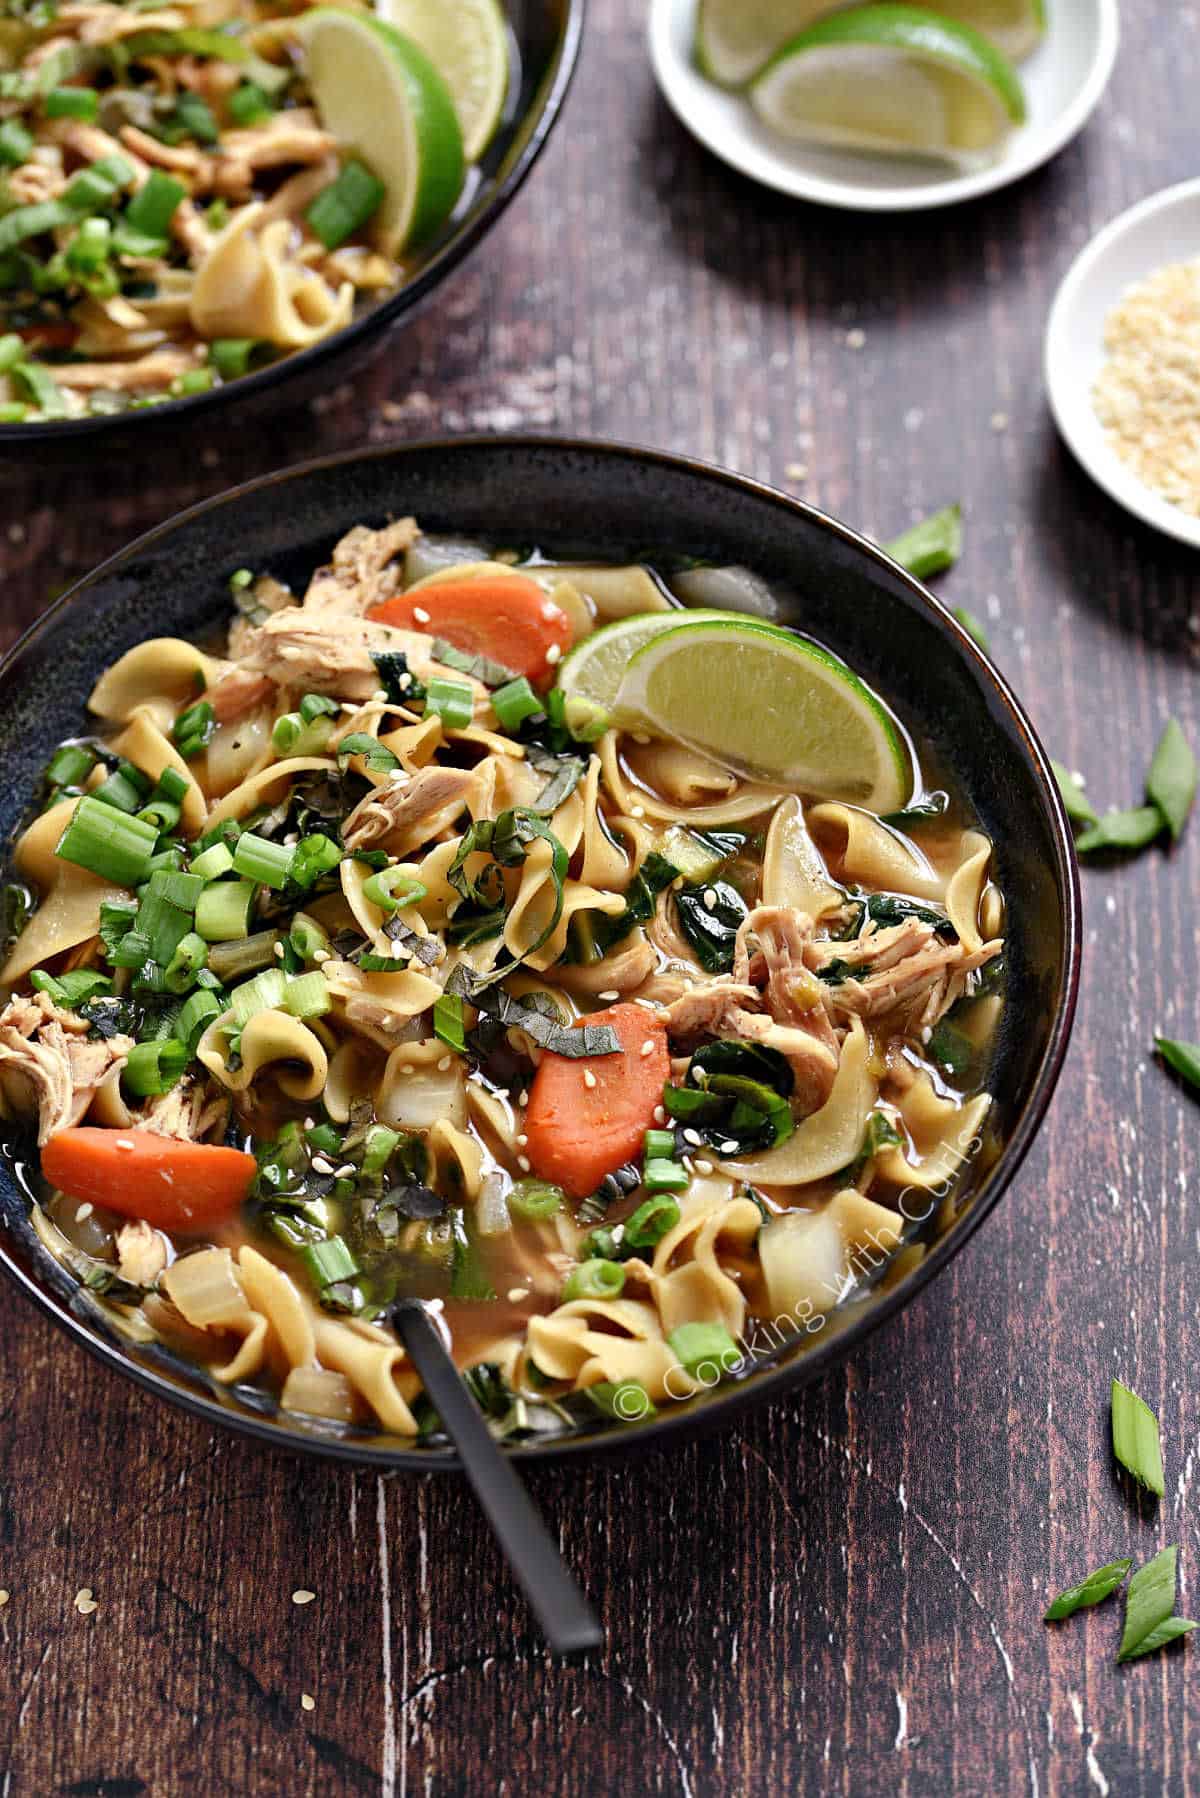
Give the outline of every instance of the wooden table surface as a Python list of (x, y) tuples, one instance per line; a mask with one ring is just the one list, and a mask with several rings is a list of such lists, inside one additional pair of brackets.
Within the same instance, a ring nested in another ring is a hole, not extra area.
[[(1066, 1072), (1040, 1140), (999, 1211), (942, 1278), (835, 1375), (705, 1443), (635, 1464), (543, 1471), (529, 1482), (606, 1620), (608, 1650), (577, 1668), (550, 1664), (468, 1494), (455, 1480), (357, 1475), (268, 1454), (162, 1407), (94, 1365), (6, 1289), (0, 1300), (0, 1720), (0, 1798), (446, 1793), (1152, 1794), (1200, 1790), (1193, 1644), (1117, 1669), (1117, 1605), (1049, 1631), (1039, 1620), (1047, 1596), (1106, 1559), (1180, 1543), (1182, 1612), (1200, 1602), (1200, 1499), (1192, 1364), (1199, 1346), (1198, 1109), (1148, 1053), (1154, 1030), (1200, 1038), (1196, 909), (1200, 823), (1180, 849), (1085, 873), (1086, 944), (1082, 1004)], [(788, 487), (881, 536), (951, 498), (965, 504), (967, 551), (943, 591), (977, 612), (1049, 745), (1107, 802), (1131, 803), (1168, 712), (1199, 741), (1196, 559), (1121, 515), (1070, 462), (1047, 419), (1039, 371), (1041, 333), (1054, 287), (1080, 244), (1127, 203), (1194, 172), (1197, 13), (1159, 0), (1126, 0), (1123, 53), (1107, 98), (1086, 133), (1048, 169), (979, 205), (893, 222), (791, 205), (736, 178), (689, 140), (657, 98), (642, 49), (643, 0), (594, 0), (586, 48), (564, 121), (528, 187), (483, 249), (355, 390), (231, 442), (199, 437), (141, 466), (99, 464), (86, 479), (36, 474), (1, 490), (4, 641), (66, 583), (147, 525), (248, 475), (337, 446), (438, 432), (552, 427), (688, 450)], [(1168, 1495), (1139, 1511), (1115, 1482), (1106, 1443), (1110, 1375), (1124, 1376), (1162, 1414)], [(80, 1616), (73, 1599), (87, 1585), (98, 1608)]]

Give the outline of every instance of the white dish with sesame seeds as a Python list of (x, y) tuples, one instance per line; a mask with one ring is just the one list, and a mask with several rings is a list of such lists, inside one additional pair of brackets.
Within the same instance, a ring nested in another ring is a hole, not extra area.
[[(1170, 419), (1154, 403), (1190, 402), (1172, 388), (1139, 396), (1135, 390), (1139, 360), (1136, 341), (1113, 320), (1113, 343), (1106, 349), (1106, 333), (1113, 310), (1151, 278), (1169, 279), (1172, 269), (1200, 256), (1200, 179), (1193, 179), (1148, 197), (1110, 222), (1080, 253), (1060, 285), (1049, 316), (1044, 344), (1044, 374), (1049, 405), (1061, 435), (1085, 470), (1110, 497), (1140, 520), (1185, 543), (1200, 547), (1200, 518), (1157, 492), (1118, 451), (1095, 408), (1094, 390), (1114, 349), (1122, 359), (1121, 382), (1147, 431), (1160, 438)], [(1152, 339), (1148, 347), (1160, 378), (1169, 372), (1171, 359), (1156, 355)], [(1136, 333), (1154, 326), (1154, 308), (1143, 306)], [(1200, 411), (1200, 386), (1191, 419)], [(1151, 476), (1149, 451), (1142, 467)]]
[(677, 117), (708, 149), (738, 171), (767, 186), (794, 197), (846, 209), (878, 212), (923, 210), (971, 199), (1004, 187), (1047, 162), (1078, 134), (1097, 105), (1111, 74), (1118, 43), (1118, 0), (1050, 0), (1048, 26), (1040, 45), (1017, 68), (1026, 99), (1027, 119), (1004, 140), (994, 160), (978, 166), (956, 166), (946, 161), (818, 146), (788, 139), (759, 120), (744, 93), (722, 88), (702, 75), (693, 57), (697, 0), (652, 0), (649, 21), (650, 56), (659, 87)]

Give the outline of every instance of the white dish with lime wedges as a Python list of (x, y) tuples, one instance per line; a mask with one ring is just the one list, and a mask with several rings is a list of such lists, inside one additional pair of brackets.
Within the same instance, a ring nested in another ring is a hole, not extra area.
[(1117, 0), (1024, 0), (928, 0), (922, 8), (888, 4), (830, 6), (827, 0), (651, 0), (649, 43), (655, 76), (666, 100), (686, 127), (717, 156), (754, 180), (796, 197), (855, 210), (906, 211), (945, 205), (994, 191), (1043, 164), (1078, 133), (1099, 101), (1111, 73), (1118, 39)]

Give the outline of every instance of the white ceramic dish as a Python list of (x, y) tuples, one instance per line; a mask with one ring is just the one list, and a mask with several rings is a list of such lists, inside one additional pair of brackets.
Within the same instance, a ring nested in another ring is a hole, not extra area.
[(697, 0), (650, 0), (649, 36), (651, 60), (661, 92), (683, 124), (717, 156), (753, 179), (792, 196), (857, 211), (909, 211), (943, 206), (996, 190), (1046, 162), (1079, 132), (1100, 98), (1111, 74), (1118, 43), (1118, 0), (1046, 0), (1050, 23), (1042, 44), (1017, 68), (1027, 95), (1028, 121), (1010, 136), (996, 161), (982, 167), (958, 170), (946, 163), (912, 157), (898, 158), (812, 146), (788, 140), (761, 124), (743, 95), (725, 91), (701, 76), (691, 60)]
[(1082, 251), (1061, 283), (1050, 313), (1044, 346), (1044, 375), (1051, 410), (1063, 438), (1087, 472), (1115, 500), (1144, 521), (1186, 543), (1200, 546), (1200, 519), (1185, 513), (1146, 487), (1109, 446), (1090, 400), (1091, 389), (1104, 361), (1103, 334), (1106, 315), (1125, 291), (1160, 266), (1200, 256), (1200, 179), (1193, 179), (1147, 198), (1113, 220)]

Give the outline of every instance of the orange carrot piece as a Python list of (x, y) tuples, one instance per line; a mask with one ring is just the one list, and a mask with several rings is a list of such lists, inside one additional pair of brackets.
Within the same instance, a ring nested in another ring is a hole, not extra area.
[(197, 1231), (238, 1210), (257, 1172), (254, 1156), (225, 1146), (182, 1141), (141, 1129), (123, 1130), (83, 1126), (65, 1129), (50, 1139), (42, 1151), (41, 1169), (48, 1182), (68, 1196), (167, 1230), (182, 1232)]
[(465, 653), (484, 655), (532, 681), (546, 684), (552, 680), (556, 664), (571, 644), (572, 634), (568, 617), (531, 578), (515, 575), (453, 579), (394, 596), (369, 612), (368, 617), (395, 626), (424, 631), (440, 637)]
[(572, 1059), (549, 1052), (544, 1054), (532, 1084), (524, 1124), (529, 1162), (537, 1176), (562, 1186), (569, 1195), (578, 1199), (594, 1191), (604, 1176), (641, 1152), (645, 1131), (651, 1127), (671, 1070), (665, 1026), (650, 1011), (632, 1002), (587, 1015), (587, 1024), (611, 1026), (621, 1046), (618, 1054)]

